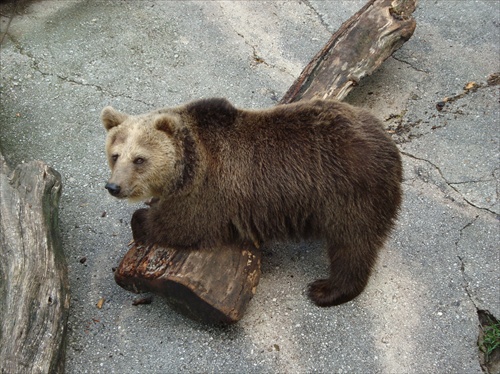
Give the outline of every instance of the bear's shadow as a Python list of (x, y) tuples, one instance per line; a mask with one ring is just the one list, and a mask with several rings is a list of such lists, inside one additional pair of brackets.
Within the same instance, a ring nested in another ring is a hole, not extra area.
[(262, 277), (271, 276), (294, 276), (305, 277), (311, 281), (315, 279), (327, 277), (329, 269), (326, 247), (326, 243), (319, 241), (301, 241), (299, 242), (274, 242), (266, 244), (261, 248), (262, 254), (261, 267)]

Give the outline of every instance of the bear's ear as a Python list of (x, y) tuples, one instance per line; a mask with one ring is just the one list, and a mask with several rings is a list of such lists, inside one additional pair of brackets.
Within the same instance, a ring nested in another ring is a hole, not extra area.
[(162, 115), (156, 118), (154, 123), (154, 127), (157, 129), (166, 133), (169, 135), (173, 135), (176, 127), (176, 123), (178, 119), (173, 116), (165, 114), (162, 114)]
[(108, 131), (112, 128), (119, 125), (125, 121), (128, 117), (129, 116), (116, 110), (110, 106), (107, 106), (102, 110), (101, 115), (101, 120), (106, 130)]

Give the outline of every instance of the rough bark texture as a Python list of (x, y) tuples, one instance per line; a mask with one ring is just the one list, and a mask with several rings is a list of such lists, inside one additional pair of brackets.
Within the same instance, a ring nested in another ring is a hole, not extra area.
[(199, 251), (178, 250), (154, 246), (147, 247), (134, 245), (124, 257), (115, 273), (115, 280), (122, 287), (130, 291), (138, 293), (146, 291), (150, 291), (165, 296), (173, 308), (194, 319), (208, 323), (219, 324), (232, 324), (241, 319), (249, 301), (254, 295), (260, 274), (260, 251), (253, 248), (227, 247), (211, 250)]
[(411, 16), (416, 6), (416, 0), (370, 0), (366, 5), (347, 21), (341, 27), (330, 39), (323, 49), (319, 51), (302, 72), (281, 100), (282, 104), (315, 98), (335, 98), (341, 101), (356, 86), (363, 77), (371, 74), (395, 51), (401, 47), (412, 35), (416, 26), (416, 22)]
[(58, 173), (40, 161), (35, 161), (19, 166), (11, 173), (0, 153), (0, 365), (1, 373), (64, 373), (66, 324), (69, 310), (69, 285), (67, 275), (67, 267), (60, 241), (58, 223), (58, 207), (61, 190), (61, 179)]
[[(260, 277), (260, 254), (247, 248), (234, 248), (226, 246), (203, 252), (180, 250), (159, 247), (145, 248), (133, 245), (119, 266), (115, 275), (116, 282), (126, 289), (136, 292), (150, 291), (165, 296), (177, 309), (193, 318), (211, 323), (234, 323), (242, 317), (248, 302), (255, 292)], [(415, 8), (416, 0), (370, 0), (365, 6), (346, 22), (342, 26), (307, 66), (280, 102), (288, 103), (300, 100), (306, 100), (314, 97), (342, 99), (365, 76), (370, 74), (412, 35), (416, 24), (411, 15)]]

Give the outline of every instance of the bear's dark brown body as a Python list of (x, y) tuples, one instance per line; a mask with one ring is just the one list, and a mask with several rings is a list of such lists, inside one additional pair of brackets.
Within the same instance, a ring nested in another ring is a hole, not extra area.
[[(109, 135), (127, 143), (127, 129), (141, 123), (134, 131), (134, 139), (140, 138), (137, 129), (149, 127), (166, 137), (175, 151), (171, 171), (162, 182), (164, 189), (149, 196), (159, 199), (151, 208), (138, 210), (132, 218), (135, 241), (159, 243), (166, 246), (189, 248), (211, 247), (223, 243), (245, 241), (260, 243), (272, 240), (301, 239), (326, 239), (331, 267), (330, 278), (314, 281), (309, 288), (309, 295), (316, 304), (322, 306), (335, 305), (351, 300), (364, 289), (377, 256), (393, 226), (401, 201), (402, 165), (397, 147), (385, 133), (379, 121), (367, 112), (339, 102), (318, 100), (279, 106), (267, 110), (253, 111), (236, 109), (224, 99), (210, 99), (194, 102), (180, 107), (152, 112), (126, 121), (111, 109), (103, 110), (103, 121), (108, 131), (108, 154), (113, 148)], [(110, 160), (113, 175), (109, 183), (124, 189), (120, 177), (114, 178), (115, 170)], [(146, 183), (137, 176), (124, 183)], [(148, 164), (148, 155), (141, 156)], [(150, 152), (157, 152), (152, 145)]]

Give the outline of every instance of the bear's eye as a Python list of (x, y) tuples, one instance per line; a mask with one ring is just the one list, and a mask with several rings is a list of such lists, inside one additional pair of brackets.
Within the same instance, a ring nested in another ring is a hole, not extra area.
[(144, 163), (145, 159), (140, 157), (136, 157), (138, 158), (135, 158), (133, 162), (137, 165), (142, 164)]
[(119, 156), (118, 154), (113, 154), (111, 157), (112, 161), (115, 162), (116, 162)]

